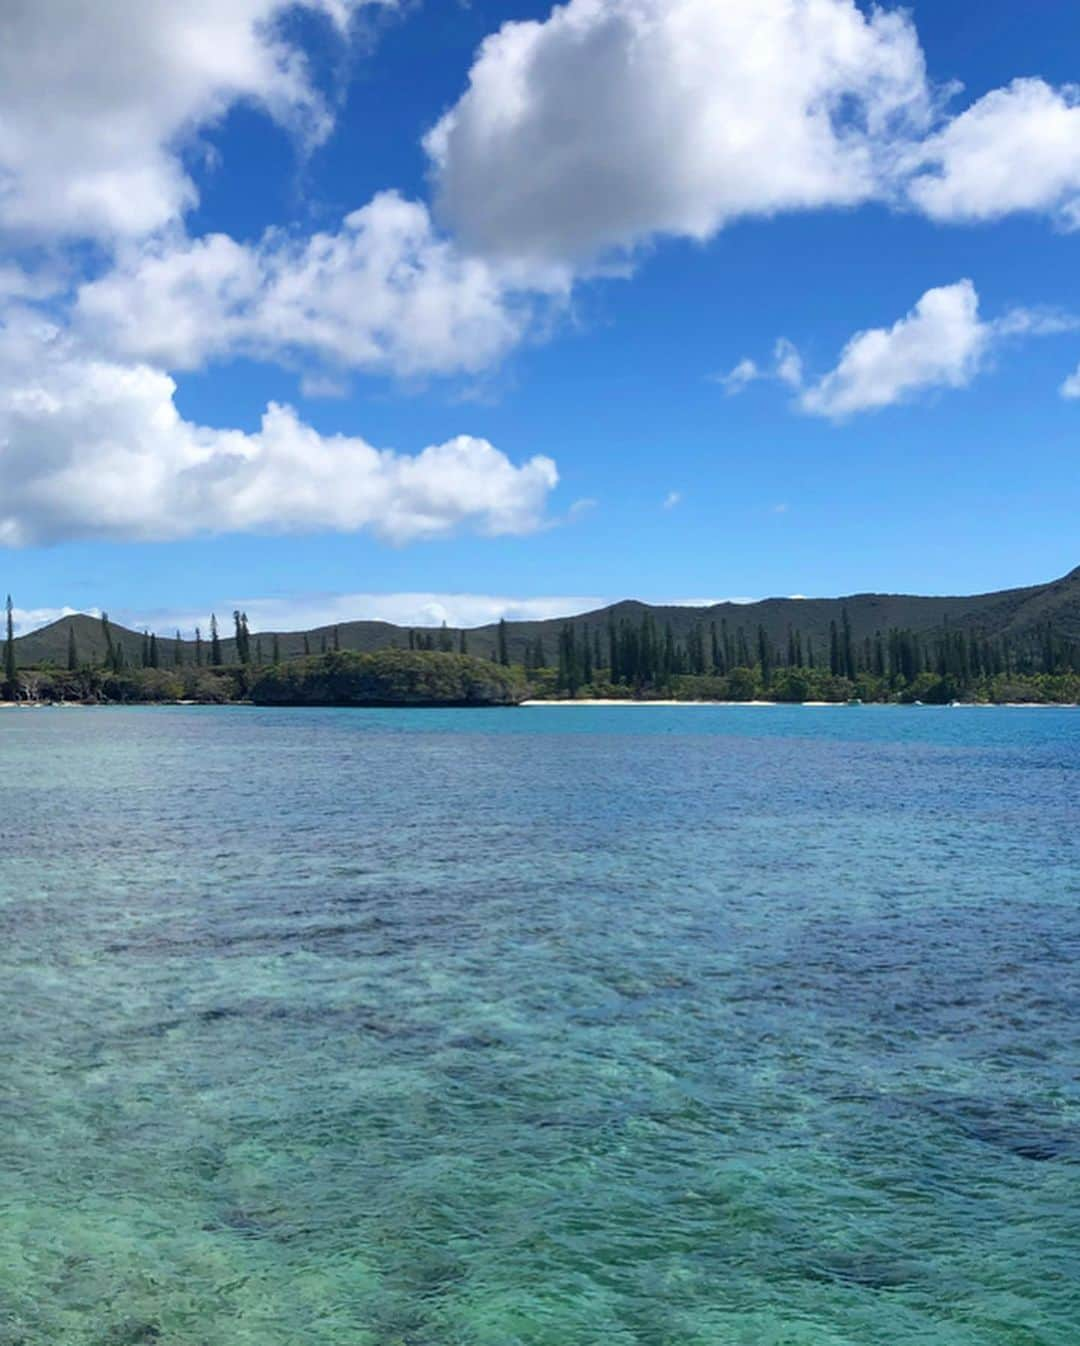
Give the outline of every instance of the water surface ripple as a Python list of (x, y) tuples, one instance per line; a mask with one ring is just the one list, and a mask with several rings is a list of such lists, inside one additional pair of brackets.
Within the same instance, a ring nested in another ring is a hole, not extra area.
[(0, 712), (0, 985), (5, 1003), (0, 1140), (0, 1346), (967, 1346), (1078, 1346), (1080, 1337), (1080, 711), (690, 708), (367, 712), (186, 708)]

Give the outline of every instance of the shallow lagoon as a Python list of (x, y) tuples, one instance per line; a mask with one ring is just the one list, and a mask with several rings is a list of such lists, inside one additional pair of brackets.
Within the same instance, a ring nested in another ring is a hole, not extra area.
[(277, 711), (189, 708), (0, 713), (0, 980), (7, 1012), (0, 1153), (0, 1345), (18, 1346), (738, 1346), (1074, 1346), (1080, 1339), (1080, 710), (539, 707), (512, 711)]

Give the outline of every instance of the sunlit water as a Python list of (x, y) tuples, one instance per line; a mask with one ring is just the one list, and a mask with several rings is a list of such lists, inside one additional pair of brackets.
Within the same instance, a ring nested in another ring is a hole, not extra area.
[(4, 1010), (0, 1148), (0, 1344), (17, 1346), (1061, 1346), (1080, 1343), (1080, 710), (688, 708), (366, 712), (180, 708), (0, 712), (0, 983)]

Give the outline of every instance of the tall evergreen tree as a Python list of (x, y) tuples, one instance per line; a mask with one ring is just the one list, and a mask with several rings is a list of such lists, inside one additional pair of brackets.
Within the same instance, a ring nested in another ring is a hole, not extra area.
[(311, 652), (310, 642), (308, 634), (306, 632), (303, 637), (303, 652), (305, 656), (310, 656)]
[(758, 662), (760, 666), (763, 685), (767, 688), (771, 686), (775, 659), (772, 643), (763, 626), (759, 624), (757, 632), (758, 656)]
[(150, 667), (150, 639), (148, 630), (144, 629), (142, 634), (141, 657), (141, 666), (144, 668)]
[(459, 632), (459, 653), (463, 655), (468, 654), (468, 644), (466, 631), (463, 627)]
[(852, 636), (852, 631), (849, 614), (845, 604), (842, 608), (842, 624), (843, 642), (842, 651), (844, 675), (853, 681), (857, 674), (857, 668)]
[(335, 623), (332, 633), (332, 642), (334, 652), (340, 652), (341, 647), (340, 640), (340, 627)]
[(195, 663), (197, 667), (202, 667), (204, 662), (204, 655), (203, 644), (200, 627), (196, 625), (195, 632)]
[(178, 668), (183, 667), (184, 663), (184, 652), (183, 643), (180, 630), (178, 628), (175, 633), (174, 650), (174, 666)]
[(74, 624), (69, 624), (68, 633), (67, 666), (69, 672), (75, 672), (78, 667), (78, 655)]
[(111, 629), (107, 612), (103, 611), (101, 617), (102, 629), (105, 642), (105, 665), (115, 671), (115, 652)]
[(281, 653), (279, 635), (275, 632), (272, 639), (272, 661), (275, 666), (281, 663)]
[(250, 637), (246, 613), (234, 609), (233, 617), (234, 621), (236, 653), (238, 661), (244, 665), (249, 664), (251, 659)]
[(213, 666), (220, 666), (222, 662), (222, 653), (216, 615), (212, 613), (210, 623), (210, 664)]
[(8, 593), (6, 603), (6, 630), (4, 654), (4, 671), (7, 696), (11, 699), (17, 699), (18, 691), (18, 684), (17, 667), (14, 644), (13, 611), (13, 604), (12, 597)]
[(149, 640), (148, 655), (149, 667), (157, 669), (160, 665), (160, 660), (158, 644), (156, 633), (151, 633)]
[(508, 666), (510, 662), (508, 647), (507, 628), (505, 619), (501, 618), (498, 625), (497, 638), (497, 650), (498, 662), (504, 666)]

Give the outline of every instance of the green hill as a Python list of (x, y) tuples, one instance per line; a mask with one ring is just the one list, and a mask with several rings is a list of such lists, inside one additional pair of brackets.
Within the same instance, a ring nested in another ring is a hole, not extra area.
[[(839, 623), (845, 609), (856, 643), (894, 627), (926, 635), (948, 628), (974, 631), (982, 637), (1021, 637), (1051, 625), (1059, 637), (1080, 642), (1080, 567), (1048, 584), (970, 596), (924, 596), (881, 594), (856, 594), (841, 598), (772, 598), (749, 604), (722, 603), (704, 607), (656, 606), (629, 600), (570, 618), (506, 624), (506, 641), (511, 662), (522, 663), (528, 648), (542, 639), (547, 659), (554, 660), (560, 631), (569, 623), (580, 636), (584, 629), (606, 631), (609, 621), (638, 623), (648, 611), (661, 631), (669, 624), (676, 640), (685, 640), (695, 627), (726, 624), (732, 635), (741, 627), (751, 639), (760, 625), (777, 646), (795, 629), (820, 652), (827, 648), (831, 622)], [(66, 665), (73, 631), (79, 663), (102, 663), (106, 653), (105, 634), (100, 619), (75, 614), (15, 640), (18, 666)], [(406, 649), (411, 641), (408, 628), (372, 621), (355, 621), (303, 631), (275, 633), (283, 660), (332, 648), (367, 653), (393, 648)], [(464, 632), (467, 653), (486, 659), (497, 655), (499, 626), (492, 624)], [(123, 646), (129, 664), (140, 663), (143, 633), (110, 624), (113, 641)], [(158, 635), (159, 658), (163, 667), (174, 664), (177, 641)], [(252, 643), (261, 647), (263, 662), (270, 662), (275, 636), (272, 631), (252, 634)], [(236, 659), (235, 641), (222, 638), (222, 659), (227, 663)], [(194, 662), (194, 642), (182, 641), (181, 654), (184, 663)], [(458, 651), (462, 632), (454, 628), (446, 634), (451, 650)]]

